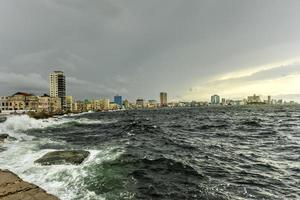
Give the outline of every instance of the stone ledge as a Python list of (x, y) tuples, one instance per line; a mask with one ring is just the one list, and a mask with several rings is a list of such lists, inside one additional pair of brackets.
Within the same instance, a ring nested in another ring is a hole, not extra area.
[(42, 189), (35, 185), (24, 181), (16, 175), (13, 173), (7, 170), (0, 170), (0, 200), (59, 200), (58, 198), (52, 195), (47, 193)]

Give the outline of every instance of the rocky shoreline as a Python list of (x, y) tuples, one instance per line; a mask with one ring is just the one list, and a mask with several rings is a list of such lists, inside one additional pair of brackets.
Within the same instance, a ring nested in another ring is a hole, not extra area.
[(59, 200), (58, 198), (50, 194), (49, 194), (44, 190), (33, 184), (24, 181), (15, 174), (7, 170), (0, 170), (0, 200)]
[[(24, 181), (19, 177), (15, 174), (10, 171), (6, 170), (1, 170), (0, 168), (0, 200), (59, 200), (58, 198), (50, 194), (49, 194), (44, 190), (33, 184)], [(1, 143), (4, 143), (6, 139), (10, 138), (8, 134), (0, 134), (0, 152), (6, 149), (1, 149)]]

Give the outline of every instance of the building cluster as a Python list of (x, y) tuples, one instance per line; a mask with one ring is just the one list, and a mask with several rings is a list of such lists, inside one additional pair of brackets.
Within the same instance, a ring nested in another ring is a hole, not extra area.
[(24, 92), (18, 92), (10, 96), (0, 96), (0, 112), (5, 113), (18, 113), (35, 112), (56, 114), (61, 113), (67, 113), (71, 112), (76, 113), (91, 111), (103, 111), (125, 109), (150, 109), (164, 107), (189, 107), (212, 106), (220, 105), (227, 106), (237, 106), (257, 104), (278, 105), (297, 104), (294, 102), (286, 102), (282, 100), (278, 100), (272, 99), (270, 95), (264, 100), (259, 96), (254, 94), (254, 95), (242, 100), (234, 100), (222, 98), (218, 95), (213, 95), (210, 102), (199, 102), (195, 101), (187, 102), (182, 101), (180, 102), (168, 102), (168, 96), (166, 92), (161, 92), (159, 96), (160, 101), (154, 100), (144, 100), (143, 98), (139, 98), (133, 103), (119, 95), (114, 96), (113, 101), (107, 98), (88, 100), (79, 100), (75, 101), (73, 97), (67, 95), (66, 88), (66, 77), (62, 71), (55, 71), (49, 75), (49, 95), (46, 94), (39, 96)]
[(127, 99), (123, 100), (123, 97), (119, 95), (114, 96), (113, 102), (106, 98), (97, 99), (89, 100), (79, 100), (75, 101), (73, 97), (67, 95), (66, 88), (66, 77), (62, 71), (55, 71), (49, 75), (49, 94), (38, 96), (25, 92), (18, 92), (10, 96), (0, 96), (0, 112), (9, 114), (10, 113), (22, 113), (31, 112), (50, 113), (54, 114), (67, 113), (77, 113), (91, 111), (103, 111), (123, 109), (153, 108), (164, 107), (168, 107), (167, 93), (163, 92), (160, 93), (160, 103), (155, 100), (151, 100), (147, 101), (143, 99), (137, 99), (135, 103), (130, 103)]
[(258, 104), (267, 105), (293, 105), (297, 103), (293, 101), (288, 102), (284, 101), (281, 99), (277, 100), (271, 98), (273, 97), (269, 96), (266, 98), (268, 99), (262, 100), (261, 96), (255, 94), (252, 96), (248, 96), (247, 99), (239, 100), (234, 100), (222, 98), (218, 95), (215, 95), (211, 96), (211, 100), (210, 105), (233, 105), (239, 106), (244, 105), (254, 105)]

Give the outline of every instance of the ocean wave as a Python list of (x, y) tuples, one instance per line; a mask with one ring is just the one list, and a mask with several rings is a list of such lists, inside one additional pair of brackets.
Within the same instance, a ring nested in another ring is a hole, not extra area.
[(117, 121), (113, 120), (111, 121), (93, 120), (86, 118), (77, 118), (63, 117), (44, 119), (36, 119), (32, 118), (27, 115), (12, 115), (14, 116), (9, 116), (5, 122), (0, 124), (0, 133), (6, 133), (13, 137), (19, 138), (18, 135), (20, 133), (23, 133), (28, 130), (33, 129), (44, 129), (50, 127), (57, 127), (61, 126), (66, 127), (76, 125), (84, 124), (88, 125), (93, 124), (101, 124), (114, 123)]

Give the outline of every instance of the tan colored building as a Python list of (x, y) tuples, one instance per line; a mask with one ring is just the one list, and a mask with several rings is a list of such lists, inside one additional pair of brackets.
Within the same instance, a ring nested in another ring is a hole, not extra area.
[(22, 92), (18, 92), (13, 95), (9, 97), (8, 102), (8, 108), (9, 110), (18, 111), (22, 111), (26, 112), (31, 111), (37, 111), (38, 109), (39, 101), (38, 97), (28, 93)]
[(42, 96), (38, 97), (39, 101), (38, 110), (38, 112), (44, 112), (48, 113), (51, 112), (51, 97), (49, 95), (45, 94)]
[(9, 110), (9, 102), (8, 104), (9, 97), (5, 96), (1, 96), (0, 99), (0, 112), (4, 112)]
[(109, 110), (110, 108), (110, 100), (108, 99), (100, 99), (100, 104), (101, 110)]
[(66, 96), (66, 111), (70, 111), (69, 112), (73, 111), (73, 97), (71, 96)]
[(114, 102), (110, 102), (109, 107), (110, 110), (118, 110), (119, 109), (119, 105), (118, 104)]
[(62, 108), (61, 99), (60, 97), (50, 97), (50, 112), (54, 113), (58, 113), (62, 112)]
[(75, 102), (75, 106), (74, 110), (77, 112), (86, 112), (87, 110), (87, 108), (85, 102), (81, 101), (77, 101)]

